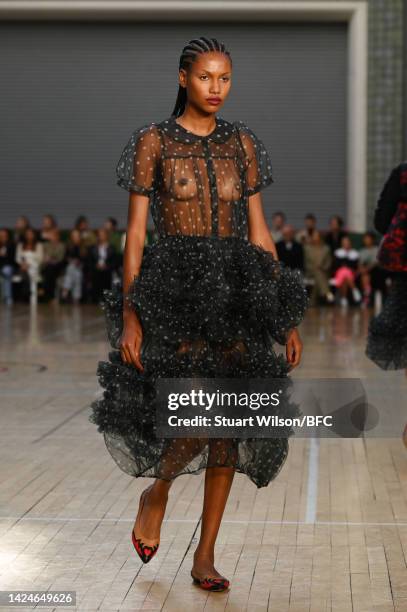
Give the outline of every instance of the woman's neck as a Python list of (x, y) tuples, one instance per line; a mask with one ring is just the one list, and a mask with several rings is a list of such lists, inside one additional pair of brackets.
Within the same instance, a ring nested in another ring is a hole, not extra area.
[(199, 135), (205, 136), (211, 133), (217, 127), (215, 113), (206, 114), (204, 115), (195, 110), (193, 107), (187, 105), (182, 115), (176, 118), (176, 123), (188, 130)]

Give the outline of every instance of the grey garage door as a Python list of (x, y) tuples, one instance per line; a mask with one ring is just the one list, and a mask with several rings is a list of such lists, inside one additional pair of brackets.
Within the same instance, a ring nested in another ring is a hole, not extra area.
[(2, 75), (0, 173), (1, 225), (13, 225), (17, 214), (26, 214), (38, 225), (43, 213), (50, 212), (57, 216), (61, 226), (70, 227), (77, 215), (85, 213), (95, 228), (108, 215), (116, 216), (123, 227), (126, 219), (128, 194), (115, 185), (114, 169), (120, 153), (132, 130), (150, 121), (157, 121), (170, 116), (175, 102), (179, 54), (184, 44), (197, 35), (215, 36), (227, 44), (234, 62), (233, 85), (229, 99), (218, 114), (228, 120), (243, 119), (263, 140), (271, 153), (275, 183), (264, 192), (264, 206), (268, 220), (274, 210), (284, 209), (290, 222), (300, 226), (306, 212), (315, 212), (322, 228), (332, 213), (346, 214), (346, 59), (347, 33), (345, 24), (309, 23), (195, 24), (128, 23), (72, 22), (0, 22), (0, 66)]

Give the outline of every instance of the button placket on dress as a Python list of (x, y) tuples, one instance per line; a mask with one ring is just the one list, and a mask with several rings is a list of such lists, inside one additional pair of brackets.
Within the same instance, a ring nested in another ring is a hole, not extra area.
[(213, 158), (212, 157), (208, 140), (208, 137), (202, 137), (202, 145), (207, 169), (210, 188), (211, 208), (211, 236), (218, 236), (218, 194), (216, 182), (216, 176), (214, 168)]

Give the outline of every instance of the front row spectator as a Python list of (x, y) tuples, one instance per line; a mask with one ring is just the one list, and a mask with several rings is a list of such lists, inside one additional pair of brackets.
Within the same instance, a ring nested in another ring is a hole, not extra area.
[(382, 284), (385, 284), (385, 280), (381, 283), (381, 278), (382, 274), (380, 273), (377, 258), (378, 246), (375, 245), (375, 235), (371, 232), (366, 232), (363, 237), (363, 247), (359, 252), (359, 270), (360, 280), (363, 296), (363, 305), (368, 307), (371, 303), (372, 291), (373, 287), (382, 289)]
[(71, 231), (69, 241), (66, 252), (67, 267), (66, 268), (62, 288), (62, 300), (67, 301), (70, 294), (74, 303), (79, 303), (82, 297), (83, 277), (83, 271), (87, 255), (87, 251), (82, 243), (80, 231), (76, 229)]
[(36, 292), (36, 286), (40, 278), (40, 267), (43, 260), (43, 244), (38, 241), (37, 233), (31, 228), (27, 228), (24, 232), (22, 239), (17, 245), (16, 254), (16, 261), (19, 266), (20, 271), (22, 275), (22, 293), (23, 297), (27, 298), (31, 295), (32, 297)]
[(276, 243), (281, 240), (282, 240), (283, 236), (282, 231), (283, 227), (286, 223), (286, 216), (284, 212), (280, 211), (277, 211), (273, 213), (271, 220), (271, 231), (270, 231), (273, 241)]
[(112, 274), (115, 264), (115, 253), (114, 249), (110, 243), (108, 233), (104, 228), (100, 228), (97, 232), (97, 244), (89, 247), (89, 258), (90, 272), (92, 283), (92, 301), (97, 304), (101, 299), (103, 295), (103, 290), (111, 288), (112, 280)]
[(0, 230), (0, 269), (1, 291), (1, 295), (2, 299), (7, 305), (11, 305), (13, 302), (12, 287), (12, 280), (15, 264), (15, 243), (11, 240), (9, 231), (5, 228)]
[(305, 263), (305, 275), (313, 281), (311, 296), (311, 304), (316, 305), (321, 297), (327, 302), (334, 303), (334, 296), (330, 289), (329, 282), (332, 263), (332, 258), (329, 247), (322, 239), (320, 232), (315, 230), (309, 243), (304, 245)]
[(325, 242), (329, 247), (332, 254), (334, 254), (335, 250), (341, 247), (341, 243), (342, 239), (347, 233), (344, 229), (344, 222), (342, 218), (338, 215), (334, 215), (330, 217), (329, 224), (329, 229), (325, 236)]
[(304, 245), (311, 243), (315, 233), (318, 231), (316, 227), (317, 221), (315, 215), (309, 212), (304, 218), (305, 227), (297, 232), (296, 239), (299, 242)]
[(361, 301), (362, 296), (356, 284), (356, 279), (358, 271), (359, 261), (359, 254), (357, 250), (353, 248), (349, 236), (343, 236), (341, 242), (341, 247), (335, 250), (334, 255), (334, 277), (336, 286), (339, 292), (341, 305), (348, 306), (348, 294), (350, 289), (352, 292), (353, 300), (358, 303)]
[(282, 239), (277, 242), (276, 246), (278, 257), (285, 265), (293, 269), (299, 269), (302, 273), (304, 270), (304, 254), (302, 245), (294, 239), (295, 233), (294, 229), (292, 225), (287, 224), (282, 227)]
[(65, 245), (60, 239), (60, 234), (58, 229), (54, 228), (47, 231), (47, 240), (44, 244), (43, 249), (44, 253), (43, 262), (41, 268), (41, 274), (43, 281), (44, 301), (48, 302), (56, 299), (55, 293), (57, 280), (62, 273), (65, 265)]
[(39, 238), (42, 242), (45, 242), (52, 239), (52, 231), (58, 228), (56, 219), (53, 215), (49, 214), (44, 214), (42, 221), (42, 227), (40, 231)]
[(30, 228), (31, 226), (29, 219), (25, 215), (21, 215), (17, 218), (14, 231), (14, 242), (17, 243), (22, 241), (23, 240), (26, 229)]
[(80, 215), (75, 222), (74, 229), (76, 229), (80, 232), (81, 238), (82, 243), (86, 248), (90, 246), (95, 245), (96, 241), (94, 231), (91, 230), (89, 226), (89, 222), (86, 216)]

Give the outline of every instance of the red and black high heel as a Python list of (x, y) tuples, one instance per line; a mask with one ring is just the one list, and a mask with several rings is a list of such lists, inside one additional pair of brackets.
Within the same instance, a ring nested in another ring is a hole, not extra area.
[(159, 547), (159, 541), (151, 545), (147, 544), (141, 537), (137, 537), (135, 533), (135, 529), (137, 530), (138, 523), (144, 506), (145, 497), (147, 492), (151, 487), (151, 485), (142, 492), (140, 499), (139, 508), (135, 524), (132, 530), (132, 542), (135, 549), (138, 555), (143, 562), (144, 563), (148, 563), (153, 557), (156, 553)]
[(226, 578), (222, 577), (217, 578), (215, 577), (207, 577), (200, 579), (194, 576), (191, 569), (191, 575), (193, 579), (194, 584), (197, 584), (201, 588), (205, 590), (215, 592), (219, 592), (224, 591), (228, 589), (230, 585), (230, 581)]

